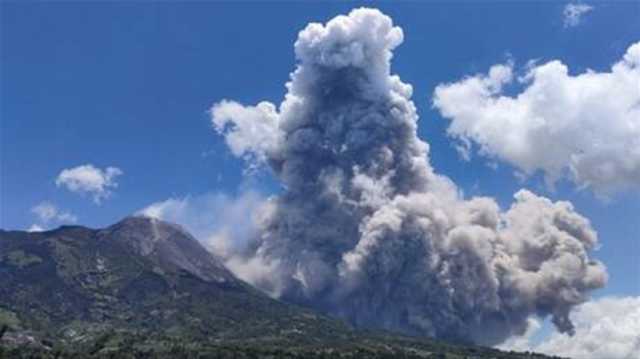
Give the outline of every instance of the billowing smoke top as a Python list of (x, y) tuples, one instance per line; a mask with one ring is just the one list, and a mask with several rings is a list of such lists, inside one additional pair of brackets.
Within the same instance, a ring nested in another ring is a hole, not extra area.
[(402, 29), (393, 26), (391, 19), (375, 9), (356, 9), (347, 16), (339, 16), (324, 24), (311, 23), (300, 33), (294, 49), (299, 62), (287, 85), (288, 93), (278, 109), (267, 101), (252, 107), (225, 100), (212, 107), (213, 125), (225, 138), (233, 153), (253, 163), (267, 163), (286, 190), (262, 209), (259, 233), (250, 249), (240, 255), (246, 263), (258, 264), (269, 271), (252, 283), (278, 297), (317, 308), (345, 318), (360, 326), (377, 327), (443, 338), (493, 344), (525, 329), (529, 315), (551, 316), (560, 331), (572, 332), (568, 314), (572, 307), (586, 300), (589, 291), (604, 286), (607, 276), (603, 265), (587, 255), (598, 239), (588, 220), (576, 213), (569, 202), (553, 202), (523, 189), (516, 194), (513, 206), (503, 213), (493, 199), (482, 197), (464, 200), (451, 180), (434, 173), (428, 161), (429, 146), (416, 136), (418, 115), (411, 100), (412, 88), (390, 73), (391, 51), (403, 41)]

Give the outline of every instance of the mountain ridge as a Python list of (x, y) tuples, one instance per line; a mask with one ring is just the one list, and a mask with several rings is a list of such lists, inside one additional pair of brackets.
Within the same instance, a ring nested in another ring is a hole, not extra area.
[[(248, 350), (279, 350), (284, 347), (295, 352), (331, 350), (344, 353), (355, 350), (368, 350), (372, 353), (461, 352), (469, 349), (422, 338), (409, 338), (389, 333), (357, 331), (339, 320), (326, 317), (311, 310), (275, 300), (234, 276), (215, 255), (206, 250), (196, 239), (180, 226), (146, 216), (130, 216), (108, 227), (95, 229), (79, 226), (64, 226), (44, 232), (0, 231), (0, 327), (4, 328), (0, 343), (15, 348), (27, 346), (49, 353), (53, 347), (72, 348), (83, 353), (101, 343), (94, 355), (130, 344), (140, 350), (149, 346), (167, 349), (176, 342), (187, 343), (199, 351), (231, 345), (242, 353)], [(497, 350), (482, 348), (488, 353), (502, 353)]]
[[(30, 325), (57, 332), (66, 330), (75, 321), (86, 323), (108, 323), (116, 326), (139, 325), (156, 332), (162, 326), (188, 327), (191, 335), (207, 331), (197, 323), (204, 321), (253, 322), (254, 318), (244, 315), (239, 305), (251, 305), (257, 317), (289, 316), (292, 321), (299, 314), (283, 303), (273, 300), (236, 278), (194, 239), (176, 231), (165, 222), (130, 217), (104, 229), (91, 229), (79, 226), (62, 227), (52, 231), (33, 233), (14, 231), (0, 233), (0, 267), (3, 284), (0, 288), (1, 306), (16, 307)], [(154, 228), (151, 223), (159, 224), (161, 236), (153, 246), (148, 246), (149, 234)], [(222, 330), (219, 335), (224, 336), (224, 326), (211, 325)], [(182, 318), (174, 313), (178, 308), (186, 318)], [(224, 308), (215, 308), (220, 303)]]

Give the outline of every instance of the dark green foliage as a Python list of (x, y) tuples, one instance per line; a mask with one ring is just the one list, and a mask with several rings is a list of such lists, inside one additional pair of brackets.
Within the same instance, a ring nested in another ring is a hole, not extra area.
[(207, 275), (182, 268), (170, 259), (171, 249), (189, 247), (191, 252), (177, 253), (181, 261), (202, 263), (208, 259), (199, 252), (199, 246), (185, 241), (192, 239), (178, 231), (171, 232), (175, 238), (168, 238), (163, 252), (151, 251), (143, 255), (128, 238), (118, 237), (127, 223), (114, 226), (119, 231), (93, 230), (81, 227), (63, 227), (55, 231), (36, 233), (0, 231), (0, 358), (322, 358), (438, 358), (451, 359), (474, 358), (548, 358), (540, 355), (501, 352), (493, 349), (468, 346), (458, 346), (423, 338), (408, 338), (385, 333), (356, 331), (340, 321), (328, 318), (311, 311), (272, 299), (232, 276), (222, 267), (219, 273), (210, 273), (215, 263), (206, 263)]
[[(201, 340), (250, 339), (295, 338), (319, 340), (328, 332), (332, 336), (346, 336), (352, 331), (341, 322), (318, 315), (308, 310), (292, 306), (270, 298), (241, 281), (231, 277), (221, 281), (209, 280), (156, 259), (153, 252), (147, 256), (139, 255), (120, 239), (111, 237), (103, 231), (96, 231), (80, 227), (63, 227), (55, 231), (40, 233), (0, 232), (0, 325), (8, 324), (10, 328), (19, 326), (41, 336), (49, 335), (64, 341), (74, 341), (80, 338), (94, 338), (111, 329), (140, 331), (150, 334), (161, 333), (177, 337), (186, 336)], [(37, 257), (41, 260), (24, 260)]]
[[(412, 359), (416, 358), (427, 359), (548, 359), (557, 358), (528, 353), (508, 353), (486, 348), (466, 347), (455, 347), (447, 344), (429, 343), (431, 344), (405, 343), (404, 347), (393, 341), (374, 344), (366, 344), (361, 341), (357, 340), (351, 343), (342, 343), (333, 347), (321, 346), (310, 347), (293, 345), (287, 346), (271, 344), (255, 345), (240, 344), (210, 345), (187, 342), (170, 342), (154, 341), (155, 347), (149, 347), (144, 344), (128, 344), (118, 347), (104, 346), (104, 342), (94, 343), (90, 347), (43, 348), (28, 346), (0, 349), (0, 359), (9, 358), (15, 359), (26, 358), (132, 358), (165, 358), (169, 359), (194, 358), (249, 359), (253, 358), (328, 359), (355, 359), (359, 358), (386, 359)], [(92, 349), (103, 346), (101, 350), (92, 353)]]

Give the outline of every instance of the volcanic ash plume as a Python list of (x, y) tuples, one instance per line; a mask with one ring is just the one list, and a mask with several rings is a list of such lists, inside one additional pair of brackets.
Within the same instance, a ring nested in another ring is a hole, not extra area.
[(287, 85), (288, 93), (279, 108), (266, 101), (250, 107), (226, 100), (212, 106), (214, 128), (224, 135), (232, 153), (253, 163), (267, 163), (285, 190), (261, 209), (258, 235), (242, 256), (246, 263), (258, 264), (269, 272), (252, 283), (282, 299), (310, 306), (347, 319), (358, 326), (379, 327), (441, 338), (495, 344), (526, 329), (528, 316), (550, 316), (560, 331), (572, 333), (573, 327), (568, 315), (572, 307), (586, 300), (589, 291), (603, 286), (608, 278), (603, 264), (589, 258), (588, 252), (596, 245), (597, 237), (588, 220), (576, 213), (569, 202), (554, 202), (525, 190), (517, 192), (511, 208), (503, 212), (492, 198), (481, 197), (464, 200), (451, 180), (435, 173), (429, 163), (429, 145), (416, 136), (418, 115), (411, 99), (412, 87), (390, 73), (391, 51), (403, 41), (403, 31), (388, 17), (374, 9), (356, 9), (347, 16), (338, 16), (324, 25), (313, 22), (300, 32), (294, 48), (299, 63)]

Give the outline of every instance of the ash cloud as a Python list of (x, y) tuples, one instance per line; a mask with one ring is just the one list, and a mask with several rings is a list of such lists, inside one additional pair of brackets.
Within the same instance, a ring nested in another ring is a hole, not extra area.
[(414, 334), (493, 345), (526, 330), (530, 316), (550, 317), (561, 332), (572, 333), (573, 327), (568, 315), (574, 306), (585, 301), (590, 291), (603, 286), (608, 278), (604, 266), (588, 256), (597, 243), (597, 235), (586, 218), (577, 213), (569, 202), (554, 202), (523, 189), (515, 194), (512, 206), (504, 212), (492, 198), (478, 197), (466, 200), (447, 177), (435, 173), (429, 162), (429, 145), (416, 135), (418, 115), (411, 99), (412, 87), (390, 72), (392, 52), (403, 40), (403, 32), (389, 17), (374, 9), (356, 9), (346, 16), (338, 16), (325, 24), (311, 23), (299, 35), (294, 47), (298, 64), (287, 85), (288, 92), (279, 107), (266, 101), (252, 107), (225, 100), (214, 105), (211, 111), (214, 128), (224, 136), (234, 155), (269, 167), (283, 186), (283, 192), (262, 208), (255, 236), (243, 251), (235, 254), (234, 261), (259, 262), (269, 273), (252, 283), (283, 300), (311, 306), (364, 327), (380, 327)]

